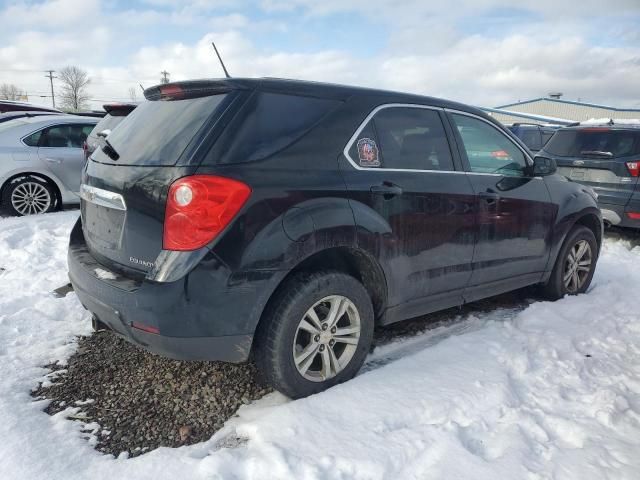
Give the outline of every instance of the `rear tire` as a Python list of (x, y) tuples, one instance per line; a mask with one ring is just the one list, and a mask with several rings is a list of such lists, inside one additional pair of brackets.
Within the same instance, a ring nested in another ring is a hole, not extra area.
[(372, 343), (374, 324), (374, 315), (371, 300), (364, 286), (355, 278), (340, 272), (300, 273), (291, 278), (277, 294), (267, 311), (258, 333), (256, 349), (256, 364), (266, 381), (282, 393), (294, 399), (320, 392), (354, 377), (363, 363)]
[(598, 254), (598, 245), (594, 234), (589, 228), (577, 224), (569, 233), (558, 255), (551, 275), (547, 283), (543, 288), (544, 295), (553, 301), (568, 295), (575, 295), (583, 293), (588, 289), (594, 275)]
[(56, 209), (58, 202), (56, 193), (50, 184), (45, 180), (35, 176), (29, 175), (15, 179), (6, 184), (3, 189), (1, 203), (4, 211), (13, 216), (22, 216), (46, 213)]

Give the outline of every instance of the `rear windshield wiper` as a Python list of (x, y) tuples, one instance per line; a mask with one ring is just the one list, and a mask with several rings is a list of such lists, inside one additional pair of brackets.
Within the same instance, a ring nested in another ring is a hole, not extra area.
[(104, 143), (105, 143), (102, 147), (102, 151), (109, 156), (112, 160), (116, 161), (118, 160), (120, 156), (110, 143), (105, 137), (104, 139)]
[(583, 151), (579, 153), (582, 155), (587, 155), (600, 156), (610, 158), (614, 157), (612, 152), (604, 151), (590, 150), (586, 150), (588, 151)]

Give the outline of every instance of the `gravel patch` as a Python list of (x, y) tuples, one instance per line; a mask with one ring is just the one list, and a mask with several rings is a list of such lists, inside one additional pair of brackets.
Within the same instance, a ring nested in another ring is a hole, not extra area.
[[(254, 364), (229, 364), (218, 362), (185, 362), (167, 359), (149, 353), (127, 342), (111, 332), (102, 331), (78, 340), (78, 349), (65, 365), (48, 365), (54, 374), (48, 376), (53, 383), (40, 386), (32, 392), (33, 397), (51, 400), (45, 412), (55, 414), (71, 406), (79, 407), (82, 412), (68, 417), (72, 420), (97, 423), (102, 428), (98, 431), (95, 447), (99, 451), (117, 456), (123, 452), (133, 457), (162, 446), (176, 447), (208, 440), (240, 407), (260, 398), (272, 390), (261, 383)], [(376, 346), (413, 336), (431, 329), (454, 323), (459, 316), (503, 308), (524, 308), (532, 291), (525, 290), (507, 294), (456, 309), (452, 309), (377, 329), (375, 339)]]

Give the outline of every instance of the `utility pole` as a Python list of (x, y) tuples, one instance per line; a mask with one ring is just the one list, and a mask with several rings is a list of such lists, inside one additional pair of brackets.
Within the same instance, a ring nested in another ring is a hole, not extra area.
[(55, 108), (55, 100), (53, 84), (53, 79), (58, 77), (53, 76), (54, 71), (56, 70), (47, 70), (48, 74), (49, 75), (45, 75), (45, 78), (49, 78), (50, 80), (51, 95), (53, 108)]
[(165, 70), (164, 70), (160, 72), (163, 77), (161, 80), (162, 85), (163, 84), (165, 84), (169, 83), (169, 78), (170, 73)]

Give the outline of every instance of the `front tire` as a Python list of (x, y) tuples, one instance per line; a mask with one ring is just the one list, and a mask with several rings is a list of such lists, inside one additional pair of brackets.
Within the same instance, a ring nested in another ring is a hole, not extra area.
[(547, 298), (554, 300), (561, 298), (567, 295), (575, 295), (583, 293), (589, 288), (594, 274), (598, 255), (598, 245), (594, 234), (589, 228), (577, 224), (569, 233), (559, 253), (551, 275), (548, 282), (544, 287), (544, 293)]
[(31, 175), (15, 179), (3, 187), (2, 204), (3, 209), (9, 214), (15, 216), (22, 216), (46, 213), (54, 210), (57, 206), (57, 197), (52, 187), (47, 181)]
[(266, 314), (259, 332), (256, 353), (256, 363), (263, 376), (273, 387), (291, 398), (301, 398), (319, 392), (350, 379), (359, 371), (370, 348), (373, 336), (374, 316), (371, 300), (364, 286), (355, 278), (340, 272), (299, 273), (288, 281), (274, 299)]

